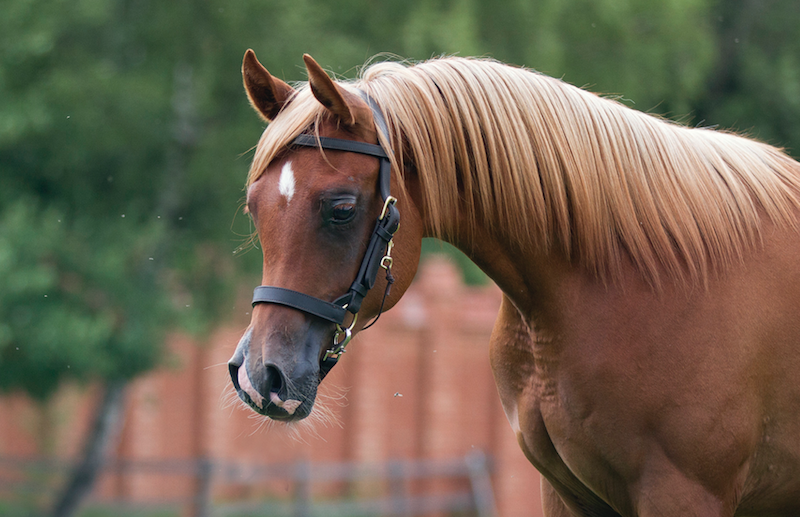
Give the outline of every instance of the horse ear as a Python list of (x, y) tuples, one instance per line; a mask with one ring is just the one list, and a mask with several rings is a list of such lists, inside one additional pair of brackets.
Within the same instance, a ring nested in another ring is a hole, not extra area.
[(257, 59), (253, 49), (248, 49), (244, 56), (242, 70), (243, 81), (250, 102), (254, 109), (267, 121), (271, 121), (290, 100), (295, 92), (293, 88), (284, 82), (270, 75)]
[(312, 92), (317, 100), (346, 126), (353, 127), (360, 123), (368, 125), (371, 120), (371, 112), (366, 103), (359, 97), (337, 86), (333, 81), (314, 59), (309, 54), (304, 54), (303, 58), (308, 72), (309, 82)]

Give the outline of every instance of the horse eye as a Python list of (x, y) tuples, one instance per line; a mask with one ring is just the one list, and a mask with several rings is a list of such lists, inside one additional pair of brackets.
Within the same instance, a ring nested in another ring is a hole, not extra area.
[(332, 222), (339, 224), (347, 223), (354, 218), (355, 214), (355, 205), (351, 203), (342, 203), (333, 207), (331, 214)]

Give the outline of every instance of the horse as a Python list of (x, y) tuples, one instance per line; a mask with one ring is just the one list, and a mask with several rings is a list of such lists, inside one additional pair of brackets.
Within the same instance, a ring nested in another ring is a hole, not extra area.
[(335, 81), (308, 55), (303, 56), (309, 80), (293, 87), (271, 75), (248, 49), (242, 67), (245, 90), (254, 109), (268, 124), (258, 143), (247, 180), (246, 210), (251, 214), (263, 252), (262, 286), (256, 288), (252, 320), (229, 363), (232, 382), (242, 400), (257, 412), (279, 421), (296, 422), (311, 413), (318, 385), (355, 333), (398, 301), (416, 274), (422, 237), (435, 237), (456, 245), (500, 287), (504, 296), (489, 344), (491, 364), (502, 406), (524, 455), (542, 474), (542, 499), (546, 516), (800, 516), (800, 165), (780, 149), (734, 133), (708, 128), (692, 128), (644, 113), (537, 72), (487, 59), (447, 57), (417, 63), (383, 62), (366, 66), (355, 81)]

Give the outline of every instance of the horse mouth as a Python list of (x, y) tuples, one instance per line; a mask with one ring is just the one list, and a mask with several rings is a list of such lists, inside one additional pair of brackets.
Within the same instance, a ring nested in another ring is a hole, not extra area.
[(303, 402), (299, 400), (290, 399), (282, 400), (275, 391), (270, 393), (270, 400), (268, 401), (262, 397), (260, 403), (255, 402), (248, 393), (242, 390), (237, 390), (239, 396), (251, 409), (260, 414), (275, 420), (284, 421), (290, 421), (303, 418), (302, 413), (298, 414), (297, 410), (302, 406)]
[(237, 392), (241, 400), (245, 402), (251, 409), (257, 413), (275, 420), (288, 422), (294, 420), (302, 418), (302, 416), (296, 414), (296, 410), (303, 402), (290, 399), (285, 403), (295, 403), (288, 408), (269, 402), (263, 406), (254, 402), (248, 393), (237, 389)]

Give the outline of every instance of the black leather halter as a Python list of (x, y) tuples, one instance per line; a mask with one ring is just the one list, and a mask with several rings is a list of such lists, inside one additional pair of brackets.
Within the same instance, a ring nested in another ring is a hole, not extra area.
[[(292, 145), (358, 153), (380, 158), (378, 190), (383, 202), (383, 208), (373, 231), (356, 277), (347, 293), (331, 302), (296, 291), (274, 286), (259, 286), (255, 288), (252, 304), (271, 303), (287, 306), (336, 324), (337, 332), (332, 346), (320, 361), (320, 379), (324, 378), (339, 359), (350, 339), (357, 315), (364, 298), (375, 283), (378, 271), (381, 266), (388, 270), (391, 266), (391, 249), (393, 236), (398, 227), (400, 216), (395, 204), (396, 200), (390, 193), (390, 179), (391, 165), (388, 154), (381, 146), (357, 141), (302, 134), (293, 140)], [(375, 126), (387, 142), (391, 141), (383, 114), (373, 99), (363, 92), (358, 92), (372, 110)], [(347, 311), (354, 315), (349, 329), (342, 329)], [(340, 334), (346, 334), (343, 340), (339, 341)]]

